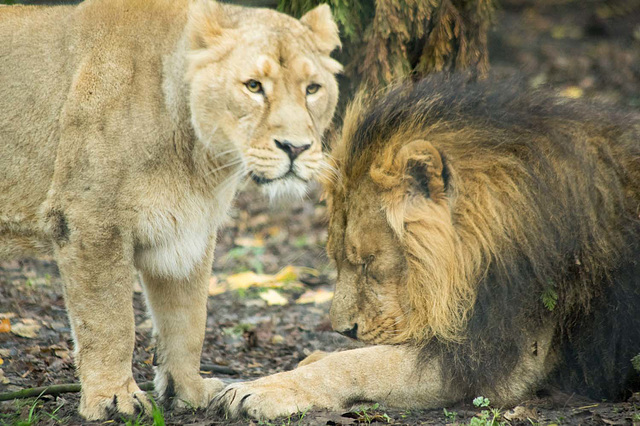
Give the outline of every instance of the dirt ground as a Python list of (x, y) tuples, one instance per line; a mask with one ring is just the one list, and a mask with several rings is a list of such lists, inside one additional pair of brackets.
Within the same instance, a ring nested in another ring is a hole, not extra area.
[[(233, 380), (248, 379), (290, 369), (312, 351), (356, 347), (356, 343), (331, 331), (328, 315), (331, 284), (335, 274), (324, 253), (326, 238), (326, 209), (315, 189), (307, 200), (288, 205), (272, 206), (250, 184), (239, 196), (229, 225), (221, 231), (210, 285), (209, 316), (202, 360), (203, 374)], [(579, 97), (640, 113), (640, 1), (532, 0), (502, 1), (490, 42), (492, 70), (497, 75), (521, 74), (532, 86), (550, 84), (566, 97)], [(0, 263), (0, 393), (39, 386), (76, 382), (71, 356), (72, 344), (57, 267), (51, 259), (25, 259)], [(626, 402), (588, 401), (572, 395), (541, 395), (517, 408), (516, 413), (503, 409), (495, 420), (512, 424), (581, 424), (640, 425), (640, 394)], [(314, 411), (273, 422), (277, 424), (353, 424), (377, 422), (399, 424), (478, 423), (482, 409), (466, 403), (445, 410), (411, 411), (388, 410), (383, 407), (356, 407), (348, 413)], [(0, 402), (0, 424), (79, 424), (81, 419), (76, 412), (79, 394), (67, 393), (56, 397)], [(133, 370), (138, 383), (153, 380), (151, 328), (141, 293), (136, 292), (134, 299), (137, 328)], [(166, 411), (165, 424), (215, 425), (231, 423), (201, 411)], [(215, 366), (229, 368), (228, 374), (209, 372)], [(115, 418), (106, 424), (120, 424), (124, 419)], [(488, 413), (484, 424), (489, 424), (494, 414)]]

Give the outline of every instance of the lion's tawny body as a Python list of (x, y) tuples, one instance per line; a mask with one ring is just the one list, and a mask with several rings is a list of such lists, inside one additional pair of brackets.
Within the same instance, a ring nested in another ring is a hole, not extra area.
[(328, 250), (336, 262), (338, 277), (330, 316), (335, 330), (378, 346), (330, 354), (293, 370), (246, 384), (234, 384), (218, 397), (218, 406), (234, 414), (245, 412), (255, 417), (269, 417), (312, 406), (337, 409), (358, 401), (378, 401), (396, 407), (431, 408), (487, 395), (496, 407), (516, 404), (550, 386), (597, 399), (619, 400), (640, 387), (640, 373), (633, 368), (632, 359), (640, 353), (640, 125), (637, 116), (569, 102), (507, 83), (466, 84), (459, 78), (435, 77), (416, 84), (403, 86), (371, 101), (357, 100), (348, 111), (341, 139), (332, 150), (339, 173), (328, 184), (330, 219)]

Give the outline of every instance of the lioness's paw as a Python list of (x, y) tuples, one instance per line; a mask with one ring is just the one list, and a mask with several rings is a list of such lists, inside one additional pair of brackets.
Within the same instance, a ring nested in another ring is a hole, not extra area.
[(133, 383), (118, 388), (104, 389), (98, 389), (94, 392), (84, 389), (81, 398), (79, 413), (88, 420), (98, 420), (115, 417), (116, 418), (123, 416), (136, 416), (141, 413), (151, 414), (152, 407), (151, 403), (146, 393), (142, 391)]
[(305, 392), (286, 385), (280, 385), (276, 382), (266, 382), (261, 380), (251, 382), (237, 383), (228, 386), (213, 399), (209, 410), (231, 418), (246, 416), (256, 419), (271, 419), (307, 410), (314, 405)]
[(169, 374), (160, 374), (156, 376), (155, 387), (158, 393), (159, 400), (164, 406), (175, 408), (202, 408), (207, 407), (215, 395), (221, 391), (226, 386), (220, 379), (210, 378), (205, 379), (198, 375), (182, 376), (178, 379), (178, 376), (173, 376)]
[(177, 397), (173, 398), (173, 404), (175, 408), (202, 408), (207, 407), (212, 400), (226, 385), (221, 380), (213, 378), (208, 378), (206, 379), (202, 379), (201, 382), (194, 386), (189, 387), (183, 394), (179, 394)]

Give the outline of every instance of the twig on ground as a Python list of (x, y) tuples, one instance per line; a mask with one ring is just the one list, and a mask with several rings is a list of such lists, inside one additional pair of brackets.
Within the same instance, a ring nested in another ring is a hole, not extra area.
[[(5, 393), (0, 393), (0, 401), (7, 401), (15, 399), (21, 399), (38, 397), (46, 395), (55, 396), (65, 393), (71, 393), (80, 392), (82, 386), (78, 383), (71, 383), (67, 384), (61, 384), (23, 389), (18, 391)], [(200, 370), (214, 373), (230, 375), (238, 375), (237, 371), (230, 368), (213, 364), (201, 364)], [(153, 382), (144, 382), (139, 385), (140, 389), (144, 391), (151, 391), (155, 388)]]

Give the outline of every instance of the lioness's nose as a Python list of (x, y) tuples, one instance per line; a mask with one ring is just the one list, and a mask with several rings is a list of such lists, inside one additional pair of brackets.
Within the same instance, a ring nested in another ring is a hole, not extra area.
[(358, 325), (357, 323), (350, 329), (339, 331), (337, 332), (347, 337), (357, 340), (357, 333)]
[(274, 139), (276, 146), (287, 154), (292, 162), (303, 152), (310, 148), (312, 144), (295, 145), (287, 140), (279, 141)]

